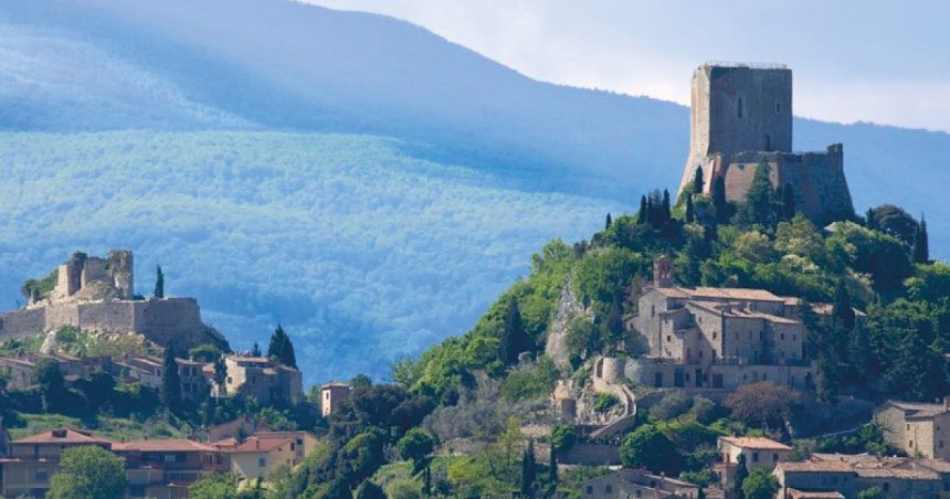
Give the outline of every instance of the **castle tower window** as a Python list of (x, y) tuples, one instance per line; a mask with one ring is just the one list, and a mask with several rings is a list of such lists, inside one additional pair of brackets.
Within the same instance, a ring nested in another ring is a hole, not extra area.
[(764, 139), (764, 150), (767, 151), (771, 151), (772, 149), (771, 142), (771, 138), (769, 134), (765, 134)]
[(776, 113), (780, 113), (781, 111), (781, 103), (777, 102), (775, 107), (776, 109)]
[(737, 117), (742, 119), (743, 115), (743, 102), (742, 97), (738, 98), (737, 109)]

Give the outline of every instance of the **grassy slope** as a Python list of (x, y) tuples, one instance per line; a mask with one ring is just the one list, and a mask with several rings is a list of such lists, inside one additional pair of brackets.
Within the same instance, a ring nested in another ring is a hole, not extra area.
[(95, 255), (120, 246), (135, 250), (138, 291), (150, 294), (155, 263), (163, 264), (169, 294), (197, 296), (211, 321), (242, 348), (256, 340), (265, 344), (269, 328), (281, 321), (295, 338), (309, 382), (365, 371), (377, 377), (387, 373), (392, 358), (416, 352), (442, 338), (465, 330), (499, 292), (527, 270), (528, 254), (551, 238), (575, 239), (592, 231), (607, 211), (619, 211), (616, 203), (560, 194), (524, 192), (513, 186), (519, 182), (456, 166), (413, 158), (408, 151), (418, 146), (372, 136), (243, 132), (161, 133), (119, 132), (78, 134), (0, 133), (0, 303), (5, 309), (17, 304), (19, 285), (28, 277), (43, 275), (78, 248)]

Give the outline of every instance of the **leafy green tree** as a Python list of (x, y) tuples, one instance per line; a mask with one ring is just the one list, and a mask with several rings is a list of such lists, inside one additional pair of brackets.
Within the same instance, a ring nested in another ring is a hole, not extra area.
[(36, 365), (36, 375), (45, 412), (49, 412), (58, 407), (66, 393), (65, 380), (59, 364), (56, 360), (50, 359), (43, 359)]
[(737, 466), (733, 484), (735, 493), (737, 497), (741, 498), (744, 496), (743, 489), (743, 484), (749, 475), (746, 456), (744, 453), (741, 453), (737, 460)]
[(886, 204), (881, 206), (874, 208), (872, 212), (875, 226), (880, 230), (897, 238), (901, 241), (908, 247), (913, 245), (918, 226), (917, 221), (903, 209), (891, 204)]
[(884, 499), (885, 497), (882, 490), (878, 487), (874, 486), (860, 491), (857, 495), (857, 499)]
[(627, 467), (645, 467), (655, 472), (664, 472), (675, 476), (680, 470), (682, 458), (671, 441), (654, 425), (643, 425), (629, 435), (624, 439), (620, 448), (620, 455), (623, 465)]
[(776, 479), (768, 470), (759, 468), (753, 471), (742, 483), (742, 491), (744, 499), (773, 499), (780, 488)]
[(65, 449), (62, 454), (59, 471), (52, 477), (51, 484), (47, 497), (54, 499), (113, 499), (124, 495), (127, 484), (126, 472), (123, 460), (110, 452), (98, 446), (83, 446)]
[(193, 499), (237, 499), (238, 495), (238, 491), (239, 477), (231, 473), (212, 473), (191, 484), (188, 489), (189, 496)]
[(702, 194), (704, 187), (704, 174), (702, 166), (698, 166), (696, 170), (694, 176), (692, 184), (692, 192), (698, 194)]
[(576, 432), (573, 426), (569, 425), (556, 425), (553, 429), (551, 435), (551, 444), (553, 448), (559, 451), (566, 451), (570, 449), (576, 441)]
[(160, 390), (160, 399), (164, 406), (170, 411), (175, 412), (181, 407), (181, 381), (175, 356), (174, 348), (170, 344), (165, 350), (164, 355), (161, 385)]
[(426, 431), (420, 428), (414, 428), (410, 430), (398, 441), (396, 446), (401, 457), (409, 460), (413, 462), (414, 473), (420, 472), (428, 464), (428, 458), (435, 448), (435, 439)]
[(536, 479), (536, 466), (533, 441), (529, 441), (529, 446), (523, 451), (520, 489), (523, 497), (533, 497), (534, 493), (534, 486)]
[(923, 264), (929, 263), (929, 245), (926, 221), (922, 215), (915, 235), (912, 253), (914, 263)]
[(164, 298), (164, 275), (161, 266), (157, 264), (156, 269), (156, 278), (154, 292), (154, 297), (160, 299)]
[(189, 358), (194, 361), (209, 363), (212, 363), (222, 355), (221, 351), (217, 346), (207, 343), (191, 348), (188, 352)]
[(275, 359), (282, 364), (296, 368), (297, 367), (295, 353), (293, 345), (289, 337), (285, 332), (281, 325), (278, 325), (270, 339), (267, 357)]
[(696, 499), (706, 499), (706, 496), (704, 487), (700, 486), (697, 492), (697, 494)]
[(517, 363), (519, 354), (530, 349), (530, 340), (525, 332), (520, 311), (517, 300), (512, 297), (509, 301), (500, 340), (500, 349), (501, 359), (505, 364), (510, 365)]
[(387, 499), (385, 493), (382, 488), (371, 480), (365, 480), (357, 489), (355, 495), (355, 499)]

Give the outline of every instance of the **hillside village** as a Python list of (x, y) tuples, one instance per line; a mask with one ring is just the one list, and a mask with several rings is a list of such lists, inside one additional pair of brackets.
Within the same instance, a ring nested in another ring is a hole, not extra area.
[(364, 376), (305, 389), (291, 337), (278, 325), (265, 351), (233, 352), (225, 336), (203, 322), (196, 298), (167, 297), (160, 267), (150, 296), (136, 292), (132, 252), (119, 249), (102, 258), (77, 252), (47, 276), (24, 283), (25, 307), (0, 315), (0, 496), (63, 497), (62, 490), (86, 487), (83, 466), (102, 466), (113, 497), (203, 498), (540, 497), (787, 499), (950, 497), (950, 268), (929, 258), (926, 223), (889, 204), (855, 215), (844, 171), (843, 145), (816, 153), (792, 153), (791, 70), (781, 66), (702, 65), (693, 76), (691, 150), (676, 200), (660, 190), (643, 197), (637, 214), (606, 217), (603, 231), (572, 245), (554, 240), (533, 257), (531, 274), (513, 285), (470, 331), (393, 366), (392, 382), (378, 383)]

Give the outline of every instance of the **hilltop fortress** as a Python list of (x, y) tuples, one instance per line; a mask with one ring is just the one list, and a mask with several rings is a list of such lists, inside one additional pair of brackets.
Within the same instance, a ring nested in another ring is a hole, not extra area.
[(22, 309), (0, 315), (0, 338), (31, 336), (69, 326), (84, 330), (143, 334), (147, 339), (164, 346), (171, 344), (186, 348), (202, 343), (226, 344), (225, 339), (216, 331), (202, 322), (199, 306), (194, 298), (157, 298), (145, 299), (134, 294), (133, 254), (129, 251), (111, 251), (107, 258), (91, 257), (78, 252), (43, 280), (29, 280), (22, 289), (28, 300), (27, 305)]
[(679, 191), (691, 184), (697, 169), (702, 168), (705, 194), (711, 194), (714, 182), (719, 176), (724, 179), (726, 199), (733, 202), (744, 202), (758, 165), (770, 165), (770, 177), (773, 187), (793, 188), (797, 208), (812, 220), (822, 223), (850, 216), (853, 212), (853, 205), (843, 168), (843, 145), (832, 144), (823, 152), (793, 153), (792, 70), (780, 65), (758, 66), (738, 64), (709, 63), (697, 68), (693, 75), (691, 89), (691, 144)]

